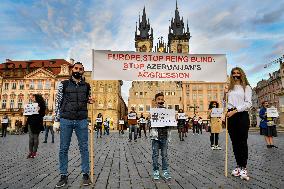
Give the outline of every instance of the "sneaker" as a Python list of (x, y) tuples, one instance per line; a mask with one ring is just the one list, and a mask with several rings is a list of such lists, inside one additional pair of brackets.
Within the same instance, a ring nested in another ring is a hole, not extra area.
[(240, 173), (241, 169), (237, 167), (238, 168), (236, 168), (232, 171), (231, 175), (236, 177), (240, 176)]
[(216, 145), (215, 148), (217, 150), (222, 150), (222, 148), (220, 146)]
[(215, 145), (211, 145), (211, 150), (215, 150), (215, 148), (216, 150)]
[(47, 141), (42, 142), (45, 143), (47, 143)]
[(136, 138), (134, 141), (135, 142), (137, 142)]
[(27, 157), (27, 159), (32, 158), (32, 152), (30, 152)]
[(163, 175), (162, 175), (166, 180), (171, 179), (170, 173), (166, 170), (163, 170)]
[(50, 142), (53, 143), (54, 143), (54, 141)]
[(272, 146), (271, 145), (267, 145), (267, 148), (272, 148)]
[(83, 174), (83, 186), (88, 186), (92, 183), (88, 174)]
[(159, 180), (160, 178), (159, 170), (157, 170), (153, 172), (153, 179), (155, 180)]
[(31, 157), (31, 158), (35, 158), (36, 156), (36, 152), (32, 152)]
[(129, 139), (128, 142), (129, 142), (133, 141)]
[(241, 169), (240, 174), (240, 178), (243, 180), (247, 180), (248, 182), (249, 178), (247, 173), (247, 169)]
[(60, 188), (66, 185), (68, 181), (68, 177), (65, 175), (61, 175), (61, 177), (59, 181), (56, 185), (55, 187), (58, 188)]
[(278, 147), (274, 145), (270, 145), (272, 149), (273, 148), (278, 148)]

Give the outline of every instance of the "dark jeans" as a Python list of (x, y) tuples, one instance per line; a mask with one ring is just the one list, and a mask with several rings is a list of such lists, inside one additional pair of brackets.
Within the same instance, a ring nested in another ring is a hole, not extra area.
[(152, 140), (152, 153), (153, 167), (153, 171), (155, 171), (159, 170), (158, 157), (159, 159), (159, 149), (161, 149), (162, 163), (162, 170), (168, 170), (168, 159), (167, 155), (168, 141), (167, 139), (161, 139), (157, 140)]
[(203, 125), (202, 124), (198, 124), (198, 129), (199, 127), (200, 134), (202, 134)]
[(104, 128), (104, 136), (105, 134), (109, 135), (109, 126), (105, 127)]
[(30, 130), (30, 126), (28, 126), (29, 136), (29, 152), (37, 152), (38, 147), (39, 143), (39, 133), (32, 133), (31, 128)]
[(211, 146), (216, 145), (218, 145), (219, 133), (211, 133), (210, 139), (211, 143)]
[(129, 140), (132, 140), (132, 132), (134, 132), (134, 140), (138, 139), (137, 138), (137, 126), (135, 125), (129, 125)]
[(139, 133), (139, 137), (141, 137), (141, 133), (143, 129), (144, 130), (144, 134), (146, 138), (146, 124), (140, 124)]
[(100, 132), (100, 137), (102, 137), (102, 125), (97, 125), (96, 128), (96, 135), (98, 139), (98, 136)]
[(9, 123), (2, 123), (2, 137), (6, 137), (7, 130), (8, 124)]
[(237, 164), (239, 167), (243, 167), (245, 168), (247, 164), (248, 154), (248, 147), (247, 143), (249, 126), (249, 117), (248, 112), (238, 112), (233, 116), (229, 118), (228, 119), (228, 130), (232, 143), (234, 154)]
[(54, 142), (54, 134), (53, 127), (51, 126), (46, 126), (45, 129), (45, 142), (47, 142), (48, 134), (50, 130), (52, 137), (52, 142)]
[(193, 133), (198, 133), (199, 135), (199, 129), (198, 124), (193, 124)]

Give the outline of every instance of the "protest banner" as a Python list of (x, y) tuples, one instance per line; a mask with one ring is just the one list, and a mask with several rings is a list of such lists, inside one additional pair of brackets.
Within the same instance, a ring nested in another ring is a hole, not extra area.
[(25, 104), (24, 106), (24, 110), (23, 115), (28, 115), (39, 114), (38, 109), (39, 111), (38, 103), (32, 103), (28, 104)]
[(187, 119), (187, 117), (185, 113), (178, 113), (178, 119)]
[[(227, 64), (225, 55), (219, 54), (180, 54), (172, 53), (134, 52), (124, 51), (126, 52), (118, 51), (93, 50), (93, 64), (92, 79), (97, 80), (124, 80), (167, 81), (171, 80), (182, 81), (195, 81), (218, 82), (226, 82), (227, 76)], [(106, 74), (106, 70), (111, 74)]]
[(267, 117), (269, 117), (274, 118), (279, 117), (279, 112), (278, 114), (277, 108), (267, 108)]
[(223, 113), (223, 108), (212, 108), (211, 117), (222, 117)]
[(173, 126), (177, 126), (177, 123), (175, 117), (175, 111), (174, 109), (156, 108), (152, 108), (150, 109), (151, 119), (151, 127), (160, 127)]

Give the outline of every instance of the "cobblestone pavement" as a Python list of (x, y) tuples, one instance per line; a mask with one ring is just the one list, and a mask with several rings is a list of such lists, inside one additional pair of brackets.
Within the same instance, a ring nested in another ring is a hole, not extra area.
[[(263, 137), (256, 133), (249, 133), (249, 154), (248, 169), (251, 179), (243, 182), (240, 178), (224, 177), (224, 162), (225, 152), (224, 147), (225, 136), (223, 132), (220, 137), (220, 143), (224, 150), (212, 151), (209, 144), (209, 133), (204, 132), (202, 135), (194, 135), (190, 132), (184, 142), (179, 141), (176, 130), (173, 133), (173, 139), (169, 146), (168, 153), (170, 169), (172, 176), (171, 181), (166, 181), (162, 179), (158, 181), (153, 181), (151, 177), (152, 171), (151, 147), (150, 140), (143, 137), (136, 142), (127, 142), (127, 133), (121, 136), (116, 132), (111, 132), (110, 136), (105, 136), (101, 139), (95, 138), (95, 165), (94, 169), (95, 177), (95, 182), (93, 186), (84, 188), (109, 189), (177, 189), (206, 188), (261, 188), (265, 189), (272, 188), (284, 188), (284, 141), (284, 134), (279, 134), (274, 143), (280, 147), (277, 149), (267, 149)], [(59, 135), (56, 135), (56, 141), (53, 145), (50, 141), (46, 144), (42, 143), (43, 139), (43, 134), (41, 134), (38, 155), (35, 159), (26, 159), (28, 148), (28, 135), (9, 135), (5, 138), (0, 138), (0, 188), (18, 189), (35, 188), (53, 188), (59, 179), (58, 162)], [(81, 183), (82, 178), (81, 174), (79, 149), (77, 145), (76, 137), (74, 133), (69, 152), (69, 176), (68, 185), (64, 188), (82, 188)], [(230, 141), (229, 143), (229, 164), (228, 162), (229, 174), (235, 165), (235, 161), (233, 156)]]

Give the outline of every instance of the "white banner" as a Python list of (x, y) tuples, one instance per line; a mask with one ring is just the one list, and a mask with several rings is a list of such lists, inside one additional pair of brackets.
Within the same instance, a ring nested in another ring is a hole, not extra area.
[(185, 113), (178, 113), (178, 119), (187, 119), (187, 117)]
[(93, 63), (92, 80), (133, 80), (164, 81), (168, 80), (185, 81), (194, 81), (217, 82), (226, 82), (227, 78), (227, 63), (226, 56), (222, 54), (196, 54), (164, 53), (130, 52), (93, 50)]
[(119, 124), (122, 125), (124, 124), (124, 120), (119, 120)]
[(173, 126), (177, 126), (177, 123), (175, 119), (175, 111), (174, 109), (156, 108), (152, 108), (150, 109), (151, 119), (151, 127), (158, 127)]
[(211, 117), (222, 117), (223, 113), (223, 108), (212, 108)]
[(271, 117), (274, 118), (279, 117), (278, 110), (277, 112), (277, 108), (267, 108), (267, 117)]
[(133, 120), (137, 119), (136, 116), (138, 114), (134, 113), (129, 113), (128, 115), (128, 119), (133, 119), (131, 120), (135, 119)]
[(33, 103), (31, 104), (25, 104), (24, 107), (24, 111), (23, 115), (28, 115), (39, 114), (38, 111), (39, 110), (38, 107), (38, 103)]
[(142, 118), (140, 118), (139, 121), (139, 123), (146, 123), (146, 119)]
[(99, 119), (97, 116), (96, 121), (98, 123), (102, 123), (103, 121), (101, 117)]

